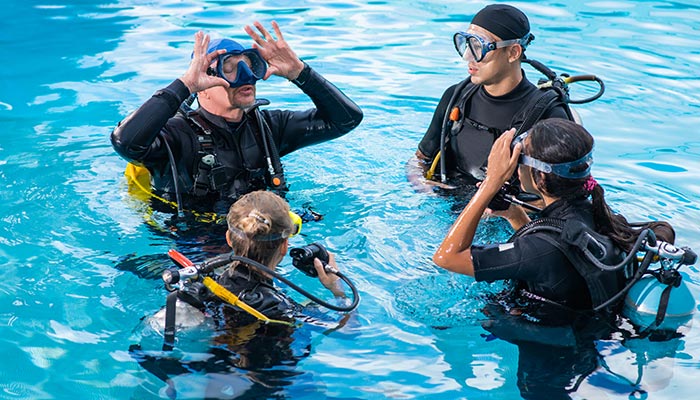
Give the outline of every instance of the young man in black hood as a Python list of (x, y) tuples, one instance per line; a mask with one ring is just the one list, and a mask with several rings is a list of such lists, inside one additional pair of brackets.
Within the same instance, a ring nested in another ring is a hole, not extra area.
[[(457, 32), (453, 38), (458, 53), (467, 62), (469, 78), (448, 88), (444, 93), (434, 113), (431, 123), (416, 152), (419, 163), (427, 171), (441, 149), (441, 136), (445, 141), (443, 158), (446, 171), (440, 172), (451, 178), (459, 177), (462, 182), (472, 184), (484, 179), (487, 158), (492, 145), (501, 134), (511, 128), (519, 128), (544, 92), (528, 81), (521, 67), (525, 49), (535, 37), (530, 32), (530, 26), (527, 16), (517, 8), (503, 4), (494, 4), (484, 8), (475, 15), (466, 32)], [(557, 100), (545, 110), (540, 119), (556, 117), (571, 119), (566, 105)], [(522, 126), (525, 131), (530, 126)], [(536, 120), (527, 123), (533, 125)]]

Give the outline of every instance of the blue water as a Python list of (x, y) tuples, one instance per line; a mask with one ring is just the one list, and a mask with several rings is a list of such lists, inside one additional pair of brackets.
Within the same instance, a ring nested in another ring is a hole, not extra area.
[[(464, 78), (466, 71), (450, 40), (485, 3), (474, 1), (297, 1), (292, 8), (287, 1), (147, 1), (143, 0), (50, 2), (31, 0), (4, 4), (0, 34), (0, 123), (0, 264), (5, 275), (0, 281), (0, 399), (49, 399), (159, 398), (166, 396), (163, 383), (140, 367), (127, 353), (129, 345), (146, 339), (141, 318), (155, 313), (166, 301), (162, 284), (116, 267), (127, 256), (157, 265), (167, 264), (166, 251), (175, 246), (178, 232), (163, 232), (165, 215), (150, 215), (142, 203), (128, 196), (122, 172), (126, 164), (112, 150), (108, 137), (114, 124), (186, 69), (195, 31), (247, 40), (242, 26), (255, 20), (277, 20), (295, 51), (356, 101), (366, 113), (362, 126), (341, 139), (297, 152), (284, 159), (294, 208), (309, 205), (326, 216), (322, 221), (308, 224), (292, 246), (322, 240), (363, 293), (360, 307), (349, 325), (328, 334), (314, 328), (302, 328), (297, 343), (309, 349), (287, 381), (267, 392), (295, 398), (517, 398), (518, 348), (502, 340), (487, 341), (479, 324), (480, 293), (494, 288), (440, 271), (429, 259), (456, 216), (450, 200), (414, 191), (405, 178), (405, 161), (413, 154), (444, 88)], [(700, 49), (700, 8), (695, 1), (526, 1), (515, 3), (529, 15), (536, 39), (527, 54), (559, 72), (597, 74), (608, 88), (602, 99), (576, 108), (597, 141), (594, 174), (607, 191), (608, 202), (634, 220), (665, 218), (676, 227), (679, 243), (699, 250), (700, 142), (696, 133), (700, 122)], [(699, 312), (681, 338), (665, 342), (608, 340), (595, 346), (604, 362), (580, 383), (573, 399), (694, 398), (700, 364)], [(292, 85), (276, 77), (258, 85), (258, 93), (280, 108), (305, 109), (311, 103)], [(286, 275), (320, 295), (325, 292), (294, 269), (287, 258), (280, 267)], [(508, 234), (493, 222), (478, 232), (480, 242), (500, 240)], [(181, 396), (195, 398), (204, 396), (198, 379), (181, 381)], [(685, 280), (698, 299), (700, 275), (697, 267), (684, 268)], [(235, 377), (244, 388), (254, 377), (243, 370)], [(571, 88), (573, 97), (591, 94), (582, 86)], [(540, 78), (536, 71), (527, 70), (531, 81)]]

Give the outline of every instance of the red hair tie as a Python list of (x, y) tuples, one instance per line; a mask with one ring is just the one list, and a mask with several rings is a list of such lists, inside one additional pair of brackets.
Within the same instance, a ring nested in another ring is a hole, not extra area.
[(594, 188), (598, 185), (598, 182), (594, 179), (592, 175), (586, 180), (587, 181), (583, 184), (583, 188), (588, 192), (592, 192)]

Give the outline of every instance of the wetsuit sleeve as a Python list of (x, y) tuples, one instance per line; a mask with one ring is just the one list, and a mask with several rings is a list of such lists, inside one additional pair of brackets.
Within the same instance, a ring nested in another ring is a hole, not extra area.
[(430, 124), (424, 136), (418, 145), (418, 149), (431, 160), (435, 157), (440, 147), (440, 140), (443, 121), (447, 110), (448, 104), (452, 96), (457, 85), (453, 85), (444, 92), (438, 104), (434, 113)]
[(117, 153), (128, 161), (144, 162), (150, 159), (159, 159), (165, 157), (165, 150), (161, 140), (157, 140), (158, 135), (170, 118), (174, 116), (180, 105), (190, 94), (188, 88), (178, 79), (165, 88), (158, 91), (138, 109), (120, 122), (111, 134), (111, 142)]
[(361, 109), (345, 94), (306, 64), (298, 78), (291, 82), (298, 86), (313, 102), (316, 108), (304, 111), (287, 111), (275, 110), (265, 111), (274, 138), (281, 156), (304, 147), (334, 139), (339, 137), (349, 132), (359, 125), (363, 117)]
[(474, 267), (474, 276), (477, 281), (483, 281), (492, 282), (498, 280), (512, 279), (533, 282), (545, 282), (549, 279), (547, 275), (548, 267), (565, 264), (567, 259), (558, 249), (544, 240), (533, 235), (517, 238), (514, 242), (481, 246), (472, 246), (472, 259)]

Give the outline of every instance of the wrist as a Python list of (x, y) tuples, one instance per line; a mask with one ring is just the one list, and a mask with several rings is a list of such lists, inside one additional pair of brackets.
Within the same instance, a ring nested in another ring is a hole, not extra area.
[(482, 193), (494, 195), (500, 190), (504, 183), (492, 178), (487, 175), (485, 179), (483, 180), (479, 186), (479, 191), (484, 192)]
[(290, 74), (290, 81), (298, 86), (303, 86), (309, 78), (310, 72), (310, 68), (308, 64), (301, 60), (299, 60), (298, 73), (296, 70), (294, 74)]
[(332, 293), (335, 297), (346, 297), (345, 292), (340, 281), (342, 280), (338, 278), (334, 282), (330, 284), (328, 288)]
[(188, 89), (189, 93), (190, 94), (195, 93), (194, 82), (190, 79), (189, 79), (185, 76), (181, 76), (183, 77), (178, 78), (187, 89)]

